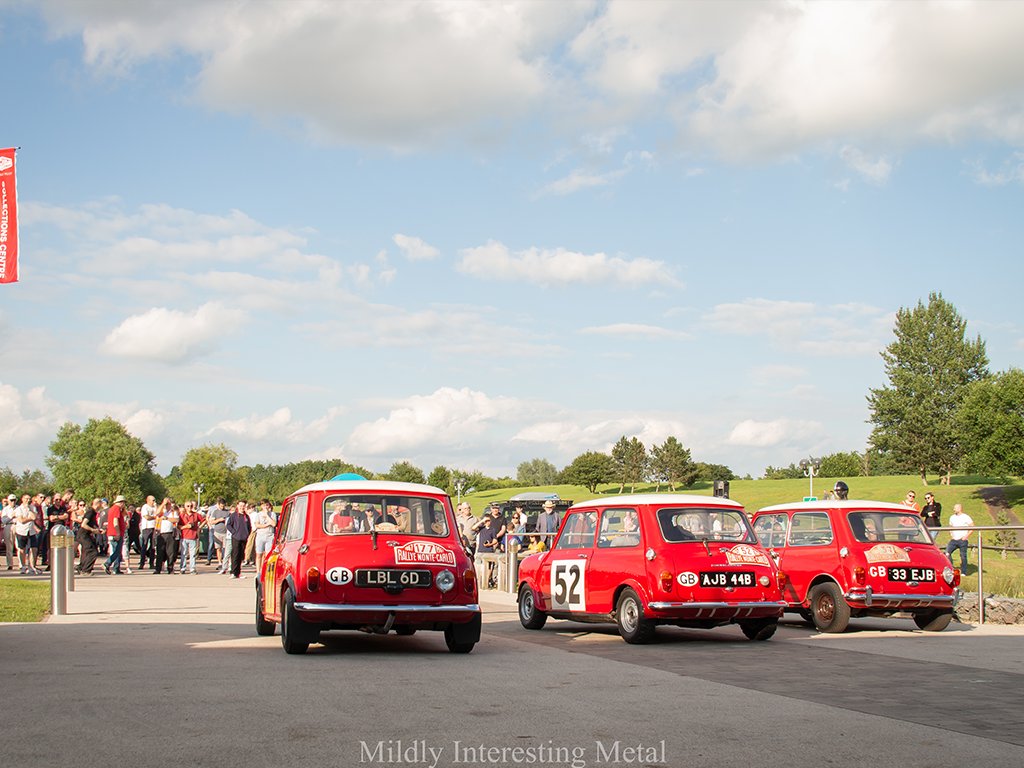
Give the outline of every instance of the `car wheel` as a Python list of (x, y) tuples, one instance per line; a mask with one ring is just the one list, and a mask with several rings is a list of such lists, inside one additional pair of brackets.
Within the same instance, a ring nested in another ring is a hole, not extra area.
[(743, 621), (739, 622), (740, 627), (746, 637), (752, 641), (765, 641), (772, 637), (775, 633), (778, 627), (778, 621), (775, 617), (762, 619)]
[(848, 626), (851, 612), (849, 606), (846, 602), (838, 585), (833, 582), (827, 582), (813, 587), (810, 593), (810, 608), (814, 625), (820, 632), (829, 633), (843, 633)]
[(617, 603), (615, 614), (616, 622), (620, 636), (629, 644), (639, 644), (649, 642), (655, 635), (655, 624), (643, 618), (643, 607), (640, 599), (633, 589), (627, 588), (622, 593)]
[(411, 636), (415, 634), (417, 630), (413, 627), (405, 626), (400, 626), (395, 629), (396, 634), (400, 636)]
[(525, 584), (520, 589), (518, 599), (518, 613), (521, 624), (525, 629), (534, 630), (539, 630), (545, 625), (547, 618), (546, 612), (537, 609), (533, 589)]
[(276, 627), (276, 623), (265, 619), (264, 614), (264, 605), (262, 583), (257, 580), (256, 587), (256, 602), (255, 619), (256, 633), (261, 636), (271, 636), (275, 633)]
[(951, 612), (940, 610), (934, 610), (928, 612), (914, 615), (913, 619), (916, 625), (922, 630), (932, 632), (938, 632), (944, 630), (951, 623), (953, 616)]
[(286, 590), (282, 601), (281, 626), (282, 645), (286, 653), (300, 655), (306, 653), (310, 644), (314, 640), (311, 636), (313, 632), (309, 625), (298, 616), (294, 606), (294, 596), (290, 590)]
[(464, 654), (471, 652), (475, 645), (475, 642), (469, 641), (461, 641), (456, 638), (456, 633), (453, 625), (449, 625), (444, 631), (444, 635), (447, 647), (451, 653)]
[(799, 609), (798, 613), (804, 621), (808, 624), (813, 626), (814, 622), (813, 615), (811, 611), (806, 609)]

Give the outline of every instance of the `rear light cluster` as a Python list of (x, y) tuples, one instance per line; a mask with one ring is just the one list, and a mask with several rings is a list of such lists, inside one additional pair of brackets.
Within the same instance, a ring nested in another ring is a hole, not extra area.
[(961, 578), (961, 574), (959, 569), (954, 569), (947, 566), (942, 573), (943, 578), (947, 584), (954, 587), (959, 586)]
[(660, 575), (660, 580), (663, 591), (667, 592), (671, 592), (673, 580), (673, 576), (671, 572), (663, 570)]
[(321, 575), (319, 569), (315, 567), (308, 568), (307, 575), (307, 580), (306, 585), (308, 590), (312, 592), (318, 591), (320, 587), (320, 579)]
[(865, 568), (862, 566), (858, 566), (853, 569), (853, 573), (854, 579), (856, 583), (861, 585), (865, 584), (866, 572)]
[(777, 579), (778, 586), (780, 590), (784, 590), (786, 586), (788, 580), (786, 575), (783, 571), (779, 570), (776, 575)]
[(468, 569), (463, 572), (463, 587), (466, 594), (471, 595), (476, 592), (476, 575), (474, 569)]

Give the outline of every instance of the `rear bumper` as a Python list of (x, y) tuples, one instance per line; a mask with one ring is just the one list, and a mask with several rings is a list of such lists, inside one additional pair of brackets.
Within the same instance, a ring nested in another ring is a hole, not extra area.
[(959, 590), (955, 590), (951, 595), (900, 593), (875, 593), (870, 586), (851, 590), (843, 596), (852, 607), (861, 607), (871, 609), (906, 609), (913, 608), (944, 607), (953, 608), (958, 601)]
[(448, 621), (458, 623), (467, 622), (482, 613), (479, 604), (452, 605), (382, 604), (330, 604), (301, 602), (295, 604), (295, 608), (300, 614), (305, 614), (308, 621), (316, 622), (361, 623), (383, 623), (391, 617), (391, 621), (398, 624), (413, 623), (431, 623)]
[(672, 602), (658, 601), (649, 603), (648, 607), (653, 613), (652, 618), (663, 618), (689, 620), (781, 617), (786, 606), (785, 601), (729, 602)]

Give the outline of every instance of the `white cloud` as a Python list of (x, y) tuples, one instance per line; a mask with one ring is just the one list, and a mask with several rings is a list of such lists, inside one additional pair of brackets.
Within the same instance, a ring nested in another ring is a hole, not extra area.
[(426, 243), (421, 238), (398, 234), (394, 234), (393, 239), (394, 243), (399, 247), (407, 259), (411, 261), (417, 261), (430, 260), (436, 258), (440, 253), (439, 249)]
[(867, 181), (876, 185), (882, 185), (887, 182), (892, 170), (892, 164), (888, 158), (884, 157), (872, 158), (857, 148), (847, 145), (841, 149), (840, 156), (844, 163), (852, 170), (858, 173)]
[(539, 196), (548, 195), (567, 195), (585, 189), (607, 186), (621, 178), (627, 172), (624, 168), (602, 173), (597, 173), (574, 168), (568, 175), (549, 183), (542, 188), (538, 194)]
[(848, 356), (873, 354), (883, 347), (893, 325), (893, 314), (868, 305), (851, 303), (820, 306), (813, 303), (763, 299), (748, 299), (741, 302), (718, 304), (700, 320), (705, 327), (724, 333), (746, 336), (766, 336), (777, 344), (817, 356)]
[(675, 436), (687, 446), (692, 429), (681, 420), (653, 415), (616, 416), (609, 414), (576, 413), (570, 418), (559, 418), (535, 422), (520, 429), (513, 435), (512, 440), (549, 446), (565, 457), (570, 458), (584, 451), (593, 450), (608, 452), (617, 440), (624, 435), (628, 438), (636, 437), (647, 446), (664, 442), (667, 437)]
[(403, 399), (394, 405), (388, 415), (356, 426), (343, 447), (346, 455), (405, 455), (422, 448), (452, 447), (468, 443), (483, 436), (488, 428), (501, 421), (512, 418), (521, 406), (512, 398), (492, 397), (482, 392), (464, 388), (443, 387), (428, 395), (418, 395)]
[(485, 280), (520, 281), (543, 285), (591, 284), (596, 283), (617, 283), (635, 287), (647, 284), (675, 287), (681, 285), (665, 262), (640, 257), (631, 259), (607, 255), (603, 253), (587, 254), (569, 251), (563, 248), (553, 249), (532, 248), (512, 254), (504, 244), (491, 240), (485, 246), (463, 249), (457, 267), (459, 271)]
[(108, 334), (101, 346), (102, 351), (112, 356), (159, 361), (170, 364), (184, 361), (207, 354), (215, 348), (219, 342), (242, 326), (247, 318), (244, 312), (211, 302), (203, 305), (191, 313), (163, 308), (154, 308), (144, 313), (127, 318)]
[(819, 422), (782, 419), (770, 421), (758, 421), (749, 419), (737, 423), (727, 439), (727, 443), (734, 446), (762, 448), (775, 446), (785, 443), (796, 441), (806, 442), (821, 433), (823, 428)]
[(658, 326), (634, 323), (619, 323), (602, 326), (594, 326), (582, 328), (579, 333), (584, 334), (655, 340), (682, 339), (688, 339), (692, 338), (689, 334), (679, 331)]
[(983, 186), (995, 187), (1002, 186), (1012, 183), (1024, 183), (1024, 152), (1014, 152), (1010, 158), (1006, 159), (998, 170), (990, 171), (980, 162), (969, 163), (971, 175), (975, 182)]
[(295, 443), (317, 440), (325, 434), (337, 418), (345, 412), (345, 408), (337, 407), (331, 408), (321, 417), (306, 423), (295, 419), (289, 407), (282, 407), (268, 415), (253, 414), (247, 417), (233, 420), (221, 420), (206, 432), (204, 436), (210, 436), (220, 432), (248, 441), (282, 440)]
[(67, 410), (47, 396), (44, 387), (33, 387), (24, 392), (12, 385), (0, 383), (0, 458), (0, 464), (18, 467), (25, 465), (20, 450), (34, 449), (53, 437), (59, 427), (66, 419)]

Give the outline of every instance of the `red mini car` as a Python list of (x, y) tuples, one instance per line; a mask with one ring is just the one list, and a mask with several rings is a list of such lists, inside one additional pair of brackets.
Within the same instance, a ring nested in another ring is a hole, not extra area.
[(284, 651), (301, 655), (327, 629), (354, 629), (380, 634), (410, 635), (419, 630), (443, 631), (449, 651), (467, 654), (480, 639), (481, 617), (473, 565), (461, 544), (448, 495), (438, 488), (408, 483), (337, 479), (302, 487), (285, 500), (276, 528), (274, 544), (256, 586), (256, 633), (271, 636), (280, 622)]
[(888, 616), (898, 612), (911, 612), (918, 627), (927, 631), (940, 631), (949, 625), (957, 596), (960, 574), (937, 548), (915, 511), (900, 505), (881, 502), (845, 500), (803, 502), (771, 506), (757, 512), (752, 523), (762, 545), (770, 550), (784, 576), (783, 594), (789, 610), (797, 612), (823, 632), (836, 633), (845, 631), (851, 617)]
[(551, 550), (526, 557), (520, 566), (518, 596), (519, 618), (525, 629), (543, 628), (548, 616), (582, 622), (615, 622), (623, 639), (630, 644), (651, 640), (658, 624), (705, 629), (736, 622), (750, 640), (766, 640), (774, 634), (783, 609), (774, 562), (756, 541), (741, 504), (727, 499), (677, 494), (648, 494), (599, 499), (576, 504), (568, 510)]

